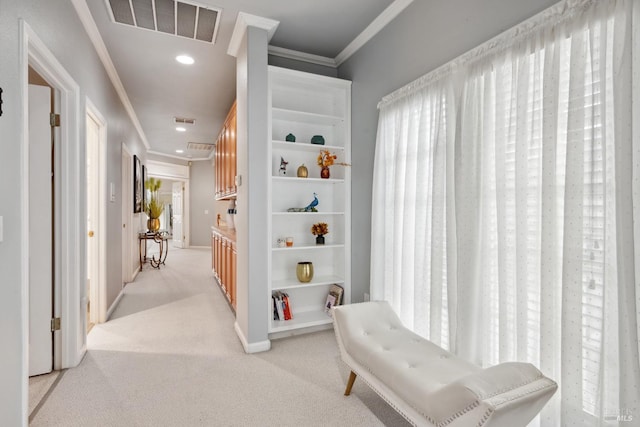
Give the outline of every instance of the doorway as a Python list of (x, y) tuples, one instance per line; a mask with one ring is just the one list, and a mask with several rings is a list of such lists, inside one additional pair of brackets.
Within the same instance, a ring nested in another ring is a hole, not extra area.
[(106, 170), (106, 122), (95, 106), (87, 98), (86, 105), (86, 178), (87, 223), (86, 269), (87, 273), (86, 289), (87, 301), (86, 305), (87, 327), (87, 334), (95, 324), (106, 322)]

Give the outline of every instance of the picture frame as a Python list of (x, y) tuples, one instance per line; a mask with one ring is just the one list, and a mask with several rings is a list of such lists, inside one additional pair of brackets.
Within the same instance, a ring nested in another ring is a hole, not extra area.
[(142, 177), (142, 167), (140, 158), (135, 154), (133, 158), (134, 163), (133, 172), (134, 170), (133, 179), (133, 204), (134, 208), (133, 212), (138, 213), (142, 212), (143, 202), (143, 189), (144, 187)]
[(143, 163), (142, 168), (142, 210), (145, 211), (146, 202), (148, 198), (147, 195), (147, 190), (145, 185), (147, 177), (147, 169), (145, 165)]

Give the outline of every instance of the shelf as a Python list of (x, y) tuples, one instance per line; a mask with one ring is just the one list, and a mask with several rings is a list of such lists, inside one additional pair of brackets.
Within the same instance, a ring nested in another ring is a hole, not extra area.
[(300, 289), (331, 285), (334, 284), (338, 284), (340, 285), (344, 283), (344, 278), (336, 276), (320, 276), (318, 277), (314, 277), (311, 282), (307, 283), (301, 283), (296, 279), (274, 280), (272, 283), (272, 291), (280, 290), (293, 289)]
[(282, 247), (274, 247), (271, 249), (275, 252), (297, 251), (308, 250), (319, 250), (337, 248), (344, 248), (345, 244), (325, 244), (321, 245), (302, 246)]
[(320, 114), (277, 108), (272, 108), (272, 120), (284, 120), (309, 123), (314, 124), (318, 124), (335, 125), (343, 122), (344, 118), (342, 117)]
[(338, 151), (336, 150), (344, 151), (344, 146), (326, 145), (313, 144), (306, 142), (293, 142), (276, 140), (272, 140), (272, 145), (274, 149), (282, 149), (304, 151), (309, 151), (318, 152), (322, 149), (332, 151)]
[(296, 216), (305, 215), (309, 216), (330, 215), (344, 215), (344, 212), (273, 212), (274, 217), (275, 216)]
[(276, 176), (272, 176), (273, 181), (286, 182), (297, 182), (301, 183), (306, 182), (322, 183), (333, 184), (338, 184), (346, 182), (344, 179), (340, 179), (330, 178), (326, 179), (322, 178), (306, 178), (292, 177)]
[(286, 331), (296, 329), (333, 323), (333, 319), (323, 310), (314, 310), (312, 311), (306, 311), (295, 313), (292, 319), (284, 321), (280, 321), (272, 320), (270, 333)]

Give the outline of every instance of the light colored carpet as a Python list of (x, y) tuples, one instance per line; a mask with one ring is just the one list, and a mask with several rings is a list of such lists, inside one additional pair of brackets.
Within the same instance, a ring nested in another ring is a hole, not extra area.
[(220, 290), (215, 286), (210, 268), (210, 251), (205, 249), (171, 249), (165, 266), (156, 271), (146, 266), (135, 282), (127, 285), (124, 296), (109, 322), (94, 327), (88, 338), (88, 352), (80, 366), (67, 371), (33, 419), (32, 426), (363, 426), (404, 426), (409, 424), (362, 382), (357, 380), (350, 397), (342, 396), (349, 370), (340, 360), (333, 330), (272, 341), (272, 351), (250, 355), (245, 354), (233, 328), (234, 317)]
[(42, 375), (34, 376), (29, 378), (29, 415), (31, 415), (38, 405), (43, 399), (62, 371), (52, 371), (51, 373)]

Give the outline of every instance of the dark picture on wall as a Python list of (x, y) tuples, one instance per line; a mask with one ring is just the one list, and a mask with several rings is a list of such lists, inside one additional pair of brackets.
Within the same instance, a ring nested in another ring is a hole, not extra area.
[(142, 164), (142, 210), (145, 210), (145, 208), (147, 197), (147, 191), (145, 187), (147, 176), (146, 166)]
[(133, 192), (134, 198), (134, 213), (139, 213), (142, 211), (143, 199), (143, 183), (141, 163), (140, 159), (134, 154), (134, 178), (133, 182), (134, 186)]

